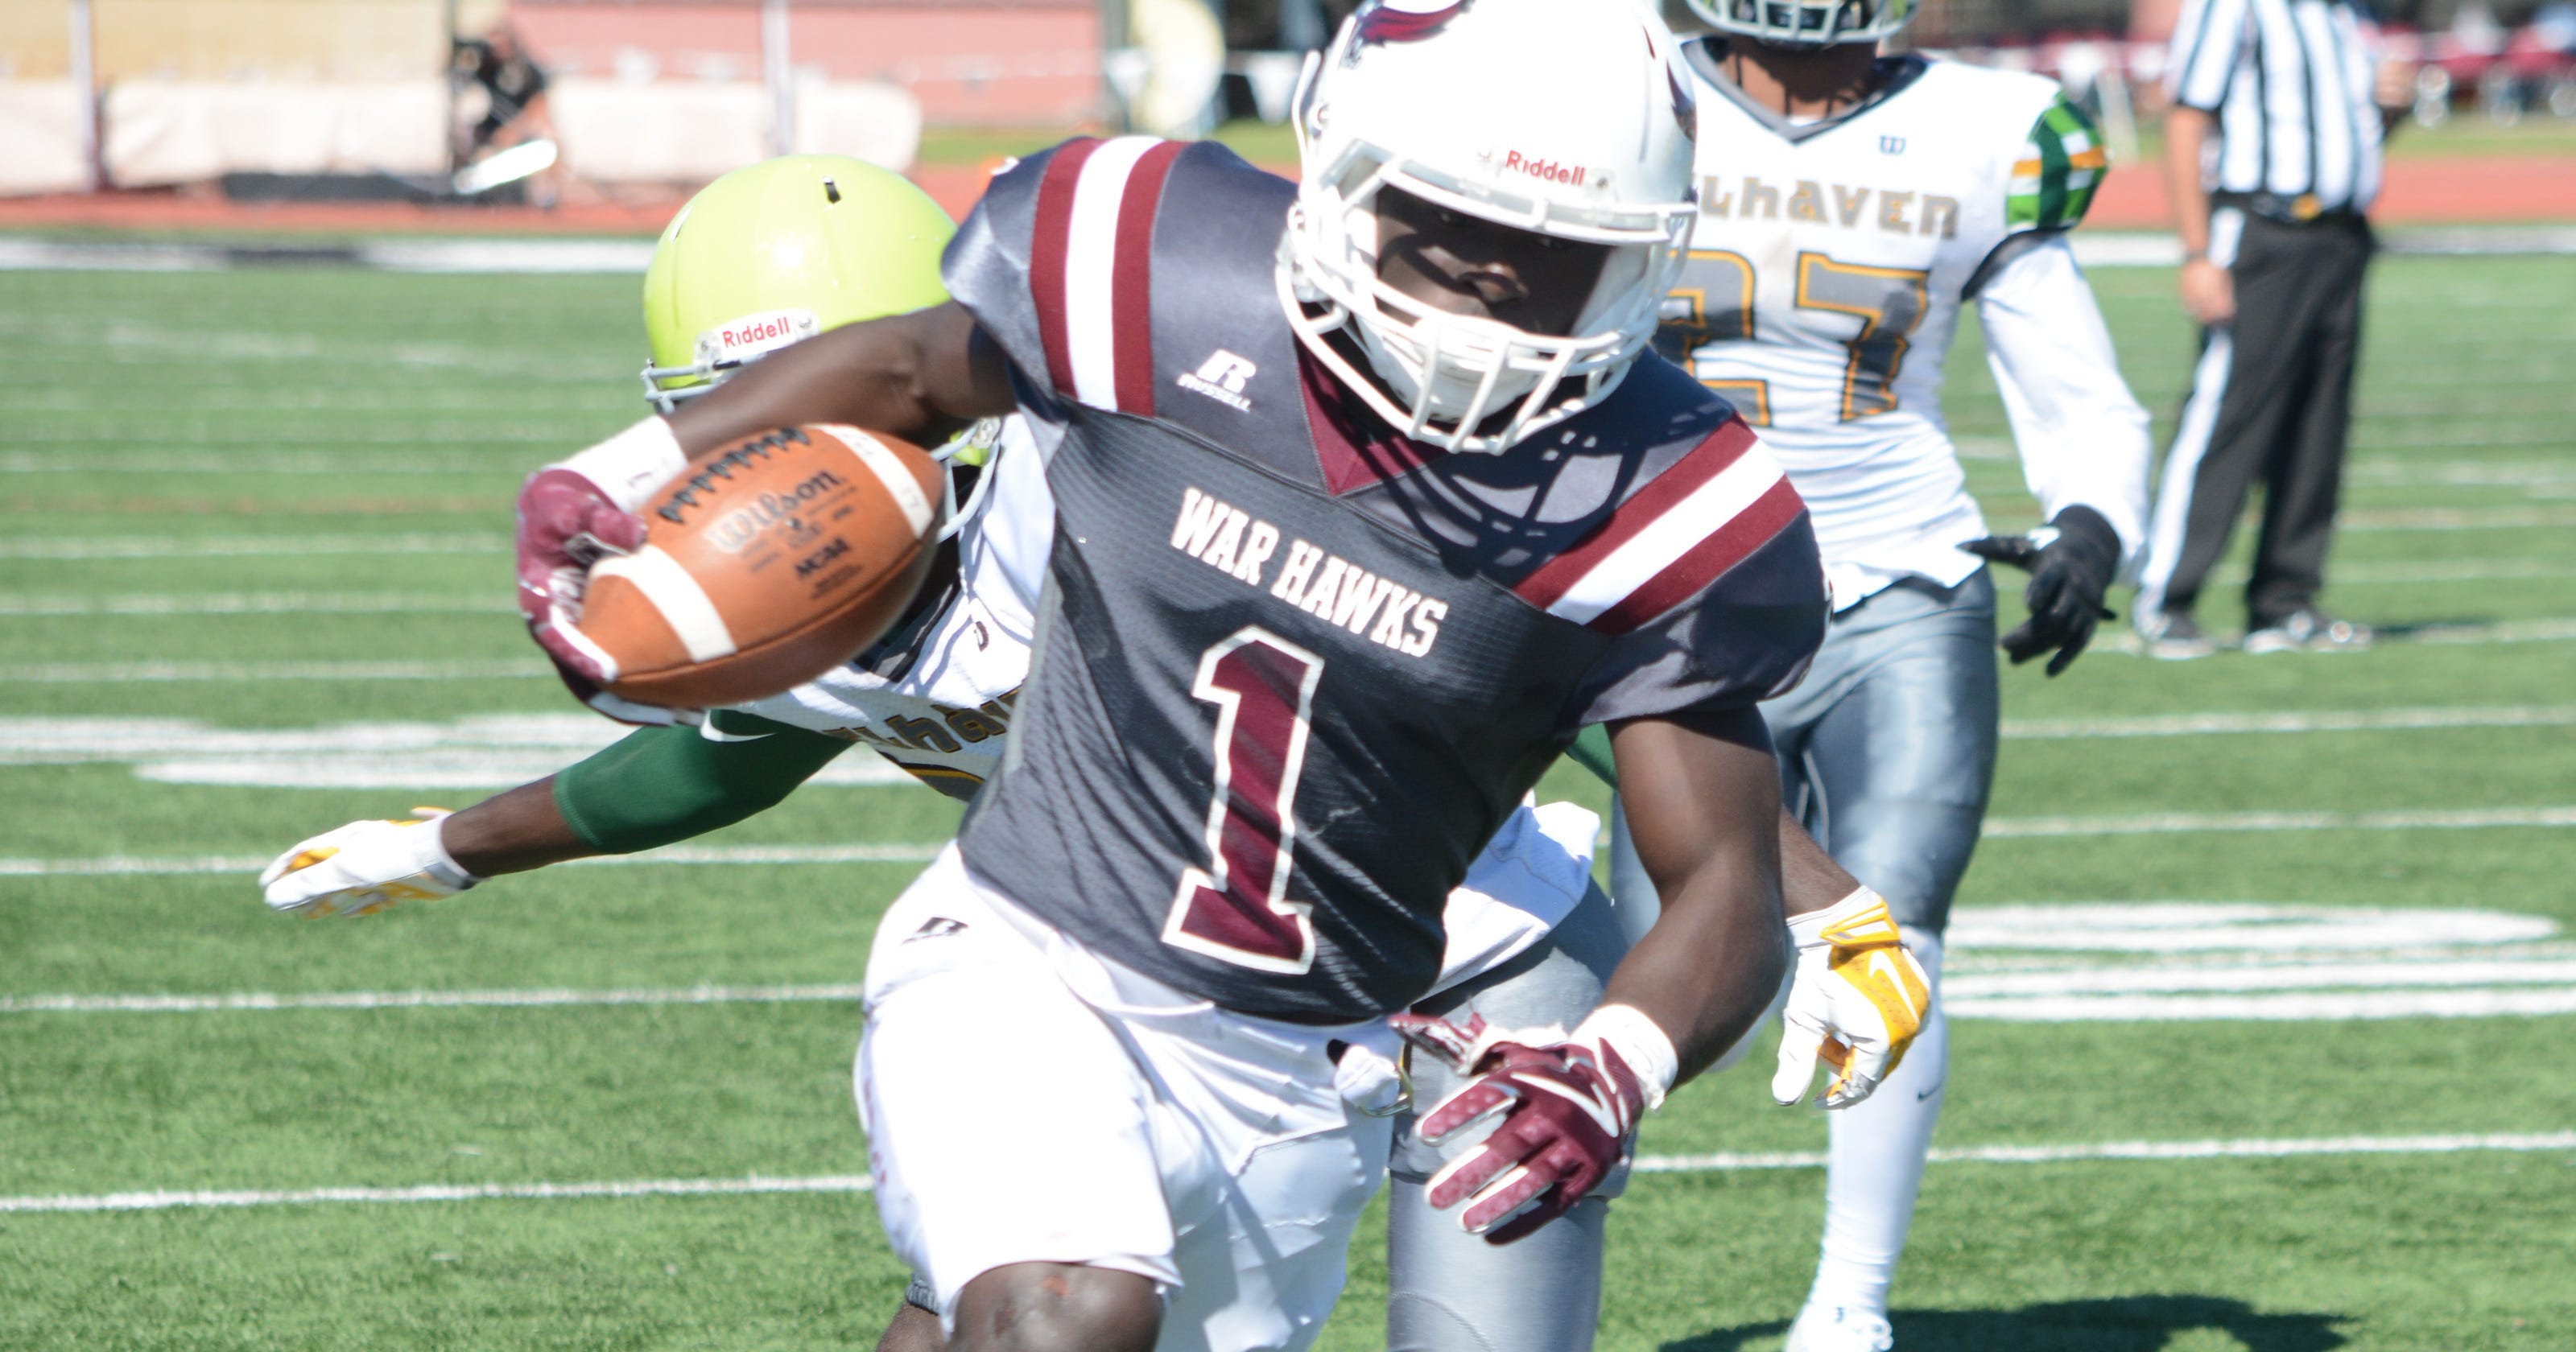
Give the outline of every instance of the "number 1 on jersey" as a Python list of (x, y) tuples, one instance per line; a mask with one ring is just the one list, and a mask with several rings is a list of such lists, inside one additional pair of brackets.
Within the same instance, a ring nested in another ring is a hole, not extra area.
[(1322, 658), (1257, 626), (1247, 626), (1204, 651), (1192, 694), (1216, 706), (1212, 798), (1206, 835), (1211, 869), (1185, 868), (1163, 934), (1164, 942), (1235, 964), (1271, 972), (1302, 974), (1310, 969), (1316, 948), (1309, 903), (1285, 900), (1296, 827), (1293, 804), (1308, 740), (1311, 703), (1323, 668)]

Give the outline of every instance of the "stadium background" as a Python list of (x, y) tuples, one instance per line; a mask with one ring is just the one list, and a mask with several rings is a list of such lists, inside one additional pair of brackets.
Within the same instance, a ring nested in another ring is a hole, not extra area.
[[(870, 1342), (902, 1284), (873, 1221), (846, 1079), (871, 923), (954, 822), (954, 808), (854, 755), (777, 812), (658, 858), (530, 876), (360, 923), (298, 925), (265, 914), (248, 877), (277, 848), (346, 819), (463, 800), (548, 772), (616, 735), (563, 700), (521, 635), (508, 598), (508, 502), (524, 470), (632, 420), (642, 351), (636, 279), (654, 233), (696, 180), (769, 151), (782, 89), (806, 132), (901, 165), (959, 210), (996, 156), (1130, 120), (1158, 73), (1223, 101), (1180, 110), (1271, 165), (1292, 155), (1273, 123), (1282, 20), (1268, 4), (896, 4), (796, 0), (767, 48), (761, 3), (518, 3), (513, 20), (561, 89), (568, 184), (558, 205), (427, 200), (451, 164), (447, 42), (498, 17), (482, 0), (0, 0), (0, 919), (0, 1347), (827, 1347)], [(2057, 682), (2011, 672), (1994, 823), (1962, 895), (1952, 972), (1958, 1078), (1895, 1311), (1903, 1347), (2101, 1352), (2563, 1349), (2576, 1322), (2576, 1098), (2571, 653), (2576, 637), (2576, 96), (2563, 11), (2438, 3), (2392, 7), (2436, 77), (2394, 147), (2332, 604), (2383, 632), (2372, 653), (2151, 664), (2106, 645)], [(1776, 1346), (1810, 1268), (1822, 1124), (1733, 1075), (1687, 1090), (1652, 1126), (1615, 1234), (1603, 1346), (1757, 1352)], [(1919, 43), (2062, 74), (2132, 113), (2133, 138), (2079, 238), (2132, 381), (2167, 429), (2190, 360), (2157, 183), (2149, 7), (1961, 0), (1926, 7)], [(1972, 483), (1998, 526), (2032, 522), (1981, 353), (1963, 338), (1949, 403)], [(1384, 1270), (1369, 1238), (1327, 1347), (1372, 1347)], [(1582, 775), (1560, 772), (1549, 795), (1598, 798)], [(2029, 948), (2040, 920), (2082, 937)]]

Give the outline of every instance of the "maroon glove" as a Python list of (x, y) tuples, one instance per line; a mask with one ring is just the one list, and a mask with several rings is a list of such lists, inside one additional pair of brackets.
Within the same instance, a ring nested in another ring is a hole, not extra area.
[[(1573, 1207), (1627, 1157), (1648, 1102), (1645, 1084), (1619, 1053), (1597, 1038), (1581, 1037), (1533, 1045), (1487, 1029), (1479, 1015), (1463, 1027), (1428, 1016), (1396, 1015), (1390, 1021), (1407, 1041), (1475, 1078), (1420, 1120), (1418, 1132), (1432, 1143), (1497, 1114), (1502, 1119), (1477, 1152), (1446, 1166), (1430, 1180), (1428, 1197), (1435, 1209), (1470, 1202), (1460, 1219), (1464, 1228), (1500, 1246), (1524, 1237)], [(1562, 1038), (1557, 1029), (1524, 1031)]]
[(548, 653), (566, 687), (585, 704), (622, 722), (666, 724), (683, 719), (679, 714), (621, 700), (600, 689), (602, 665), (575, 629), (589, 568), (601, 558), (630, 552), (644, 544), (647, 526), (635, 512), (656, 488), (687, 467), (687, 459), (661, 419), (651, 417), (569, 460), (541, 469), (524, 484), (517, 502), (516, 558), (518, 602), (534, 639)]

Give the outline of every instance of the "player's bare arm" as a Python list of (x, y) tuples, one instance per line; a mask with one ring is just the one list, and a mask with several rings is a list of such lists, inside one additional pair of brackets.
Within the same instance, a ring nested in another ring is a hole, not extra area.
[(924, 441), (973, 419), (1006, 415), (1016, 408), (1005, 359), (963, 306), (950, 302), (932, 308), (835, 329), (775, 353), (709, 393), (682, 406), (667, 420), (682, 449), (693, 459), (779, 427), (818, 423), (844, 423)]
[(1671, 1038), (1677, 1062), (1676, 1084), (1699, 1072), (1748, 1032), (1763, 1013), (1786, 970), (1789, 952), (1783, 920), (1778, 773), (1769, 738), (1757, 713), (1744, 708), (1614, 725), (1612, 735), (1633, 841), (1664, 902), (1660, 917), (1617, 970), (1604, 1001), (1638, 1009)]

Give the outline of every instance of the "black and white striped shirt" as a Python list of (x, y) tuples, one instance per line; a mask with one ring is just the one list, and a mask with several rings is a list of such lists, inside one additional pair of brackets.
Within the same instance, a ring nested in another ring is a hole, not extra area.
[(2169, 53), (2166, 92), (2175, 103), (2217, 114), (2219, 133), (2208, 178), (2212, 190), (2229, 193), (2267, 193), (2300, 206), (2300, 213), (2368, 209), (2380, 188), (2382, 123), (2373, 95), (2375, 28), (2350, 0), (2185, 0)]

